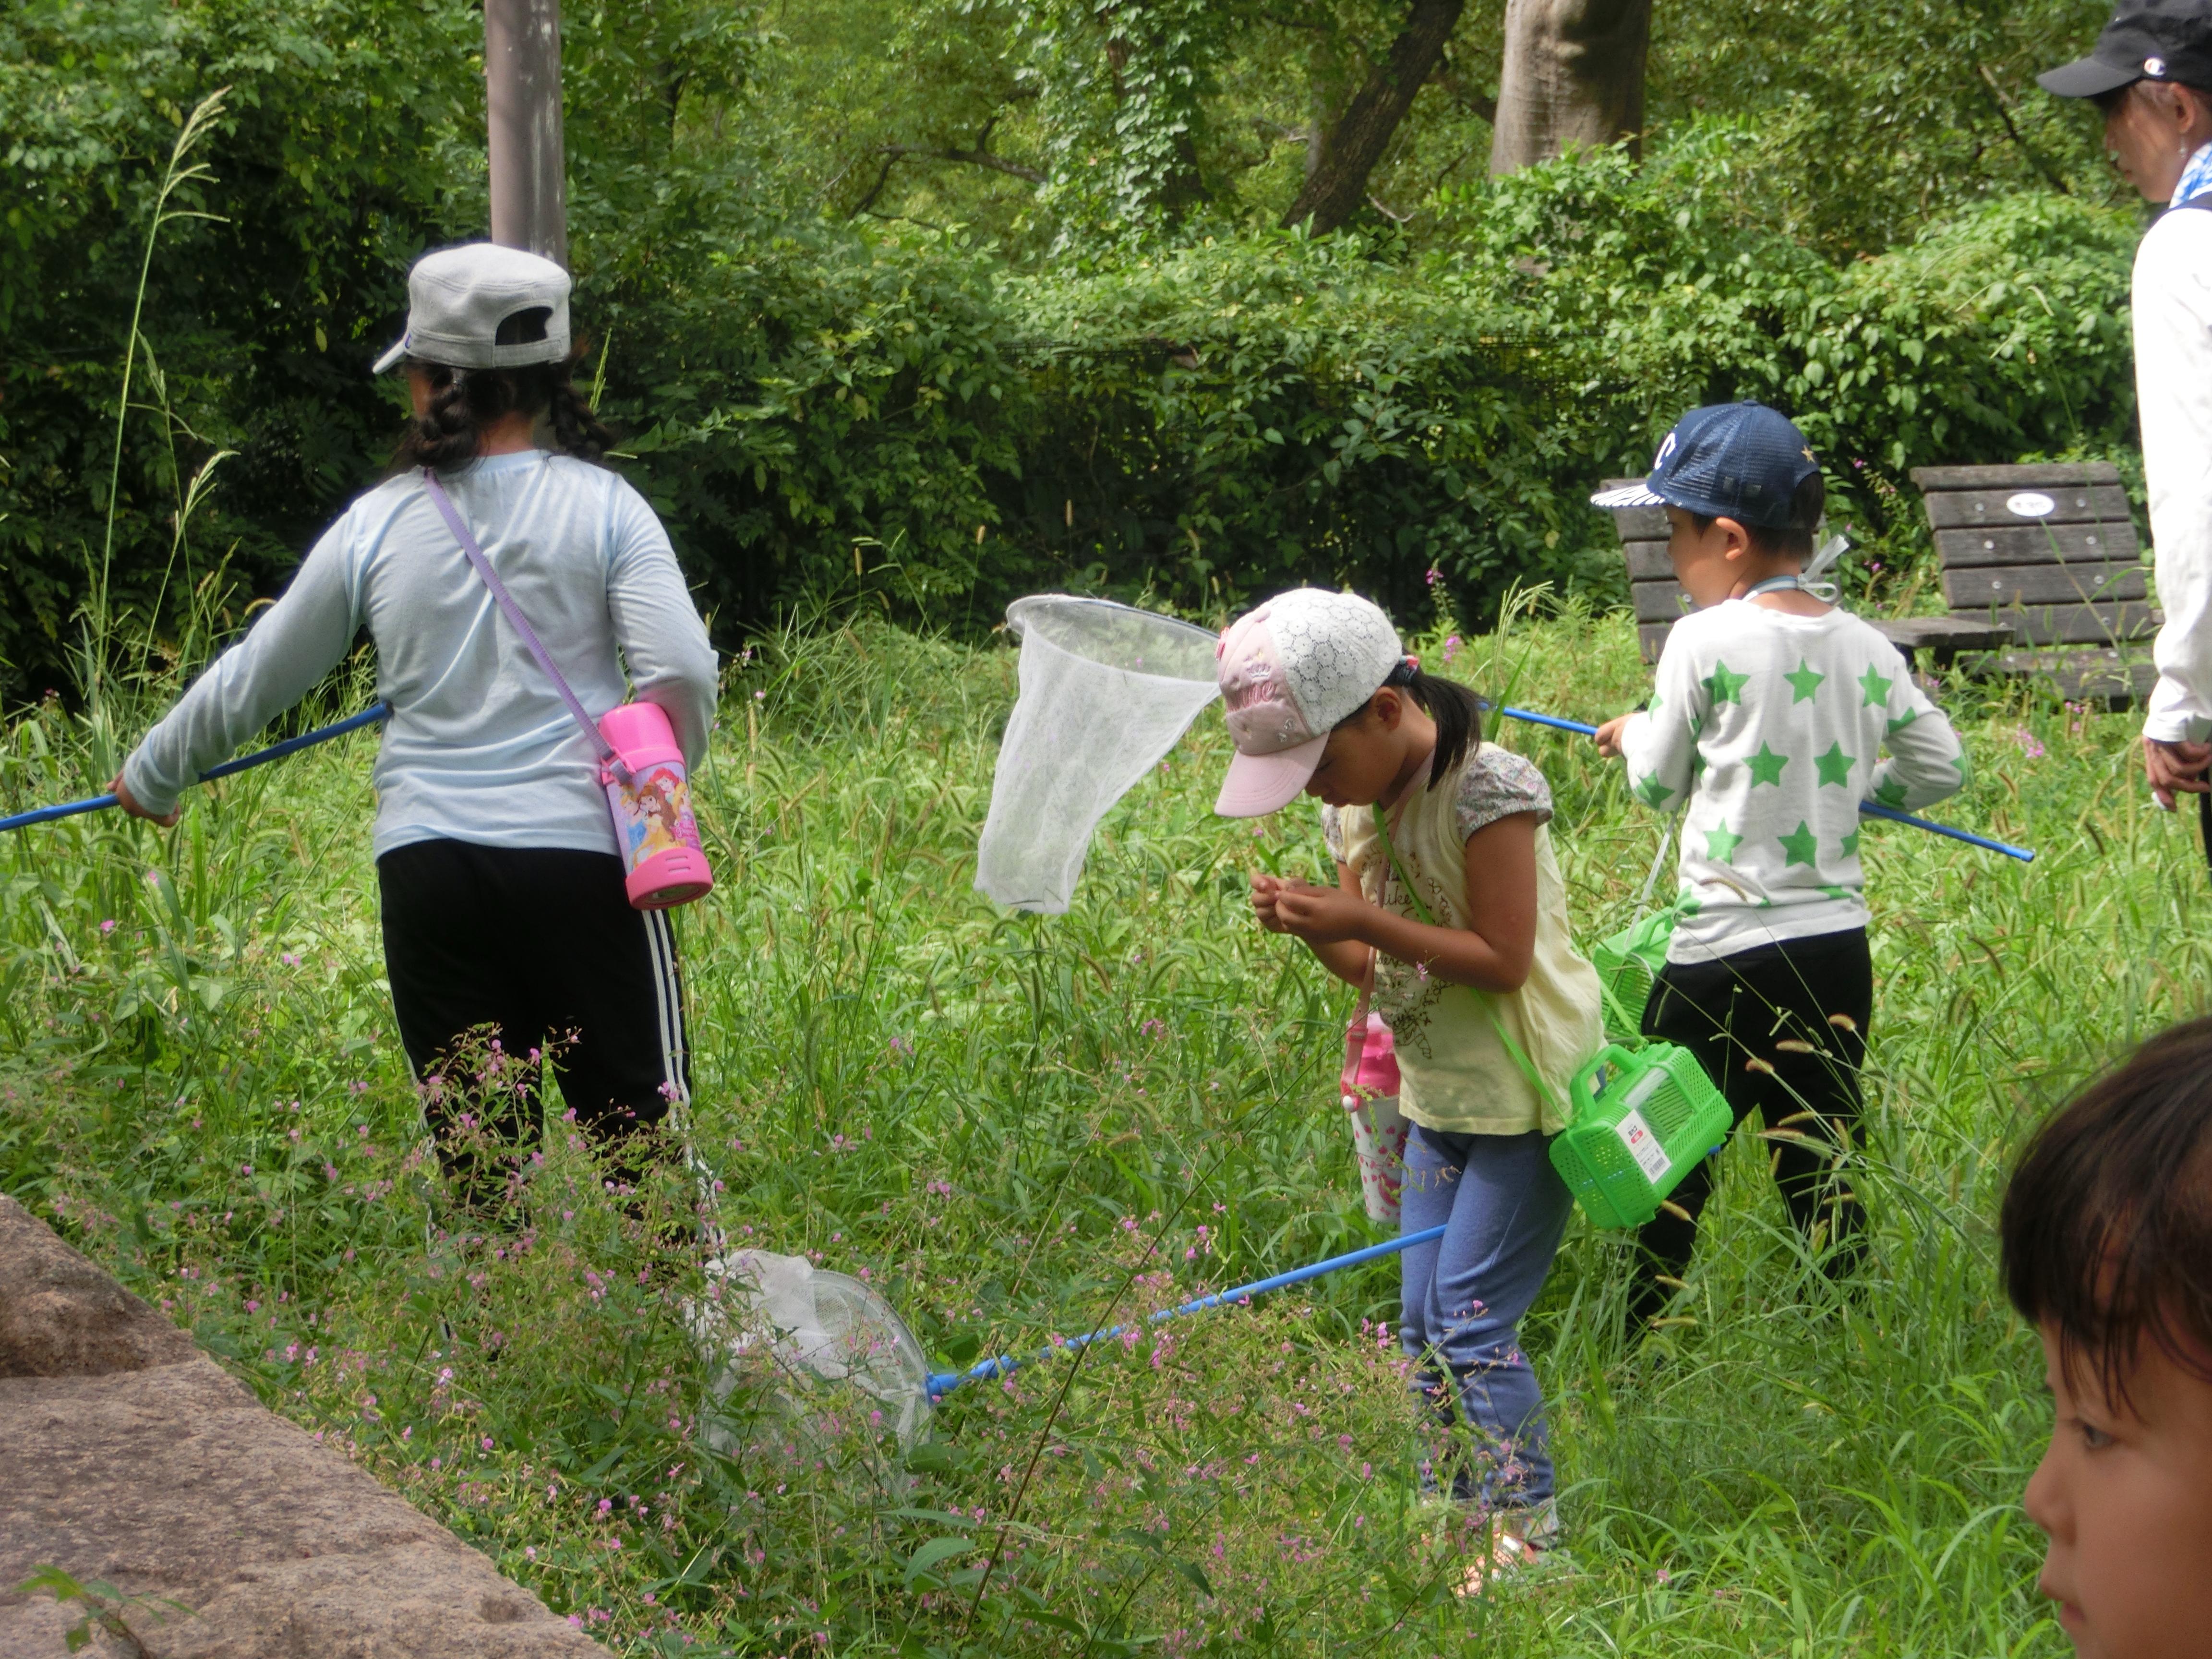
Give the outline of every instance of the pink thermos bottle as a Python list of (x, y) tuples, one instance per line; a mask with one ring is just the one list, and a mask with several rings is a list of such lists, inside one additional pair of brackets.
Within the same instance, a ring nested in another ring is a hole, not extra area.
[(626, 787), (605, 768), (601, 771), (627, 870), (626, 891), (633, 908), (663, 910), (696, 900), (711, 890), (713, 881), (692, 809), (684, 762), (665, 713), (654, 703), (637, 700), (611, 709), (599, 723), (599, 729), (632, 775)]

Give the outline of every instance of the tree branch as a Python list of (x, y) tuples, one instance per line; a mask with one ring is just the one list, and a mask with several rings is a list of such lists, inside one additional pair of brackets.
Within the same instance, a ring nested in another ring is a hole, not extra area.
[(847, 215), (848, 220), (870, 212), (887, 185), (891, 168), (896, 160), (895, 156), (886, 155), (882, 161), (876, 179), (866, 193)]
[(1977, 65), (1992, 95), (1992, 103), (2012, 143), (2020, 149), (2037, 172), (2061, 195), (2071, 195), (2068, 183), (2043, 156), (2027, 143), (2014, 122), (2008, 99), (1986, 63)]
[(1447, 60), (1440, 63), (1431, 80), (1455, 103), (1494, 126), (1497, 115), (1497, 100), (1472, 86)]
[(965, 149), (903, 144), (884, 144), (878, 150), (890, 161), (905, 158), (924, 159), (975, 166), (1022, 179), (1036, 185), (1045, 182), (1045, 174), (1037, 169), (1001, 157), (979, 147)]
[(1310, 221), (1314, 234), (1328, 234), (1352, 216), (1367, 199), (1367, 182), (1424, 84), (1430, 80), (1465, 9), (1467, 0), (1413, 0), (1404, 25), (1383, 63), (1375, 67), (1326, 135), (1304, 186), (1281, 220), (1286, 228)]

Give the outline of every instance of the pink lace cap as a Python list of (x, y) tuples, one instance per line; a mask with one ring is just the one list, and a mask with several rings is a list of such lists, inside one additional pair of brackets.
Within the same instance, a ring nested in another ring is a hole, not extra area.
[(1331, 729), (1364, 704), (1403, 657), (1398, 634), (1377, 606), (1356, 595), (1302, 587), (1275, 596), (1230, 626), (1217, 646), (1218, 673), (1227, 726), (1237, 752), (1216, 802), (1216, 813), (1231, 817), (1259, 817), (1279, 810), (1302, 793), (1320, 761)]

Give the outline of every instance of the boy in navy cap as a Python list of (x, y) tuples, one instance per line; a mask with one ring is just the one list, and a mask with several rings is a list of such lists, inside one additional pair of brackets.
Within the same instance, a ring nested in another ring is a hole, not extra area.
[[(1871, 1014), (1872, 984), (1859, 851), (1859, 802), (1917, 809), (1964, 787), (1967, 762), (1949, 722), (1915, 684), (1898, 650), (1865, 622), (1834, 606), (1835, 589), (1802, 576), (1825, 504), (1823, 476), (1799, 428), (1776, 410), (1748, 402), (1692, 410), (1665, 438), (1645, 483), (1593, 497), (1598, 507), (1663, 506), (1675, 576), (1699, 608), (1672, 626), (1646, 709), (1608, 721), (1595, 735), (1601, 755), (1626, 757), (1632, 790), (1649, 806), (1682, 816), (1676, 927), (1642, 1030), (1694, 1052), (1741, 1121), (1756, 1108), (1774, 1139), (1773, 1170), (1793, 1219), (1835, 1278), (1854, 1267), (1861, 1249), (1863, 1213), (1844, 1176), (1861, 1109), (1858, 1081)], [(1693, 1170), (1639, 1237), (1644, 1248), (1628, 1309), (1632, 1340), (1662, 1310), (1688, 1263), (1711, 1179), (1709, 1162)]]

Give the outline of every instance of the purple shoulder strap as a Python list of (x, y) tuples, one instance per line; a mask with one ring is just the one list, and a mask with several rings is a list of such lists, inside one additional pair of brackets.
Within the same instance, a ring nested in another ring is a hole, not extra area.
[(425, 467), (422, 476), (431, 501), (458, 541), (473, 569), (489, 589), (499, 607), (551, 681), (575, 722), (586, 735), (602, 763), (625, 787), (632, 781), (629, 769), (589, 715), (492, 566), (433, 471)]

